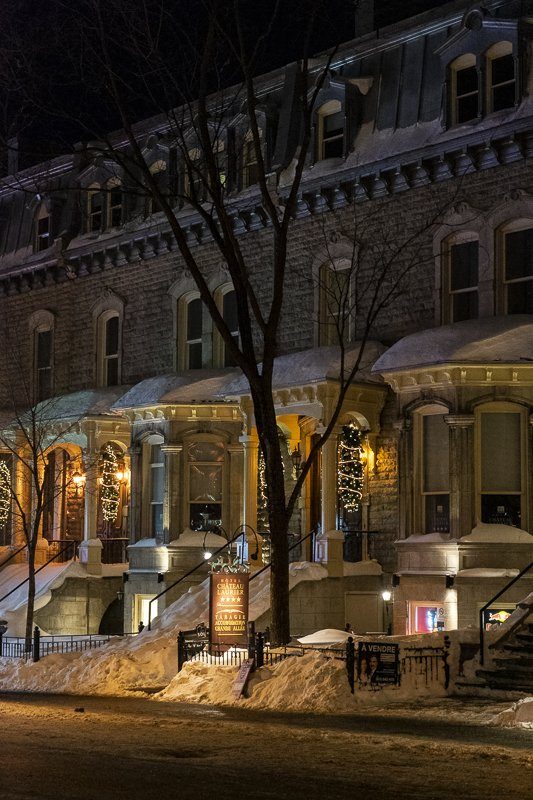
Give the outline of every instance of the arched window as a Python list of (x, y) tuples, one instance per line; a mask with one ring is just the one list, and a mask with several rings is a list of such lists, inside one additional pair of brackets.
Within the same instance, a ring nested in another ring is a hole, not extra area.
[(331, 158), (339, 158), (343, 157), (344, 151), (344, 124), (345, 126), (344, 113), (340, 101), (336, 100), (331, 100), (323, 105), (318, 111), (318, 141), (317, 154), (318, 160), (323, 160)]
[(451, 323), (471, 319), (478, 318), (479, 248), (479, 242), (476, 234), (465, 232), (448, 238), (443, 244), (442, 262), (443, 268), (442, 284), (443, 290), (443, 305), (442, 316), (443, 322)]
[(504, 313), (511, 314), (533, 314), (533, 220), (521, 219), (507, 224), (502, 229), (500, 233), (500, 255), (502, 263), (501, 273), (503, 280), (503, 299)]
[(419, 501), (417, 515), (418, 519), (417, 532), (431, 533), (436, 532), (450, 532), (449, 497), (450, 490), (449, 441), (449, 428), (444, 419), (449, 411), (440, 405), (424, 407), (414, 415), (414, 428), (417, 445), (416, 450), (417, 454), (416, 469)]
[(29, 319), (29, 331), (33, 344), (33, 394), (35, 402), (39, 402), (52, 396), (53, 392), (54, 340), (54, 317), (52, 313), (46, 310), (41, 310), (34, 313)]
[(195, 297), (188, 302), (186, 306), (186, 352), (185, 356), (187, 369), (200, 369), (203, 364), (203, 319), (204, 311), (202, 302), (199, 297)]
[[(215, 301), (232, 336), (239, 343), (240, 337), (237, 310), (237, 303), (236, 294), (231, 284), (226, 284), (215, 291)], [(215, 366), (224, 367), (230, 367), (235, 366), (235, 361), (232, 357), (227, 346), (218, 330), (214, 327), (213, 336), (213, 360)]]
[(321, 266), (319, 273), (319, 334), (318, 339), (320, 345), (334, 345), (351, 340), (353, 313), (351, 283), (351, 264), (347, 259), (334, 262), (330, 261)]
[(98, 385), (103, 386), (115, 386), (120, 384), (121, 376), (121, 321), (119, 313), (114, 310), (108, 310), (101, 314), (98, 320), (98, 350), (97, 357)]
[(475, 54), (469, 53), (458, 57), (450, 66), (450, 88), (451, 92), (450, 101), (451, 124), (462, 124), (476, 119), (480, 114), (480, 96), (479, 73)]
[(512, 43), (508, 41), (503, 41), (492, 46), (486, 53), (487, 95), (487, 109), (489, 113), (514, 107), (516, 100), (516, 69)]
[(44, 203), (41, 203), (37, 211), (35, 218), (34, 249), (35, 252), (40, 252), (47, 249), (52, 244), (51, 229), (51, 221), (50, 214)]
[(89, 187), (87, 195), (87, 209), (86, 226), (87, 232), (98, 232), (102, 230), (104, 221), (104, 194), (101, 189), (100, 185), (95, 183)]
[(225, 450), (223, 442), (212, 440), (196, 440), (188, 444), (187, 451), (189, 498), (189, 527), (193, 530), (209, 530), (222, 523), (223, 507), (223, 473), (225, 458)]

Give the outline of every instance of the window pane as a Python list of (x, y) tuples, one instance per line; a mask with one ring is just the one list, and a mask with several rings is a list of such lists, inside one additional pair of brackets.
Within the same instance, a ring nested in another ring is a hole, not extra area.
[(323, 155), (324, 159), (333, 158), (341, 158), (343, 155), (343, 138), (342, 136), (337, 139), (331, 141), (327, 141), (327, 140), (323, 142)]
[(151, 467), (151, 502), (162, 502), (164, 493), (164, 467), (159, 465)]
[(344, 127), (344, 112), (340, 111), (323, 117), (323, 133), (325, 137), (330, 137), (342, 134)]
[(105, 355), (109, 356), (118, 354), (119, 344), (119, 320), (118, 316), (114, 316), (106, 321), (105, 338)]
[(493, 89), (492, 96), (492, 110), (495, 111), (512, 108), (515, 103), (515, 87), (513, 82)]
[(118, 357), (112, 357), (106, 360), (106, 386), (114, 386), (118, 385)]
[(507, 234), (505, 237), (505, 276), (506, 280), (511, 280), (526, 277), (533, 276), (533, 229), (527, 229)]
[(444, 420), (444, 414), (432, 414), (423, 416), (423, 492), (449, 492), (449, 440), (448, 427)]
[(510, 314), (533, 314), (533, 280), (510, 284), (507, 287), (507, 312)]
[(476, 66), (472, 66), (456, 71), (456, 93), (458, 97), (469, 93), (478, 91), (478, 74)]
[(189, 341), (201, 339), (202, 335), (202, 314), (203, 308), (201, 298), (197, 298), (187, 303), (187, 340)]
[(51, 366), (51, 357), (52, 335), (51, 329), (44, 331), (39, 331), (37, 334), (37, 368), (39, 369), (49, 367)]
[(236, 294), (234, 290), (226, 293), (223, 297), (223, 318), (231, 332), (238, 331), (237, 303), (236, 298)]
[(444, 494), (442, 495), (428, 495), (425, 499), (425, 533), (442, 532), (449, 532), (450, 528), (449, 521), (449, 495)]
[(481, 413), (481, 422), (482, 492), (521, 492), (521, 470), (520, 417), (519, 413)]
[[(190, 528), (193, 530), (203, 531), (212, 529), (221, 524), (222, 508), (220, 504), (212, 503), (192, 503), (190, 506)], [(199, 545), (201, 545), (203, 540), (199, 540)]]
[(491, 61), (492, 77), (492, 85), (503, 83), (509, 81), (514, 81), (514, 58), (512, 54), (507, 54), (507, 55), (496, 58)]
[(474, 319), (478, 317), (478, 294), (476, 290), (471, 292), (461, 292), (452, 296), (452, 306), (453, 322), (461, 321), (470, 319)]
[(451, 266), (450, 287), (452, 291), (478, 286), (478, 257), (479, 245), (477, 241), (473, 241), (452, 245), (450, 252), (451, 256)]
[(220, 502), (222, 498), (222, 466), (217, 464), (210, 465), (190, 464), (190, 501), (199, 501), (199, 500)]
[(37, 389), (37, 396), (38, 402), (51, 397), (52, 392), (52, 371), (50, 367), (38, 370), (37, 377), (38, 384)]
[(188, 345), (188, 369), (202, 369), (202, 342), (197, 343)]
[(481, 502), (481, 516), (482, 522), (496, 524), (503, 524), (521, 527), (521, 496), (518, 494), (500, 495), (491, 494), (489, 495), (482, 495)]
[(478, 114), (478, 95), (474, 94), (457, 100), (457, 123), (463, 123), (477, 118)]

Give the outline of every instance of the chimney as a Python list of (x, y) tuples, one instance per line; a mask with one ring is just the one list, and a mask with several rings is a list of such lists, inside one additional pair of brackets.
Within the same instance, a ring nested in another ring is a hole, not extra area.
[(354, 0), (355, 8), (355, 37), (358, 38), (374, 31), (374, 0)]

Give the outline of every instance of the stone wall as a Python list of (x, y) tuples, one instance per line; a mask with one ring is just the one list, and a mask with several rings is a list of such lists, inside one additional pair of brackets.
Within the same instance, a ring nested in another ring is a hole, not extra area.
[(100, 578), (67, 578), (61, 587), (52, 590), (52, 596), (48, 604), (35, 612), (35, 624), (50, 634), (98, 634), (102, 618), (110, 605), (117, 600), (117, 592), (122, 589), (122, 576)]

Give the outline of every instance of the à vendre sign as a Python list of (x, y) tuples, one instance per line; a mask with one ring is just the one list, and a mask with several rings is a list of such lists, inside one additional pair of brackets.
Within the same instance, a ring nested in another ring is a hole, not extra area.
[(210, 643), (224, 643), (230, 645), (247, 646), (248, 640), (248, 632), (249, 572), (219, 572), (210, 574)]

